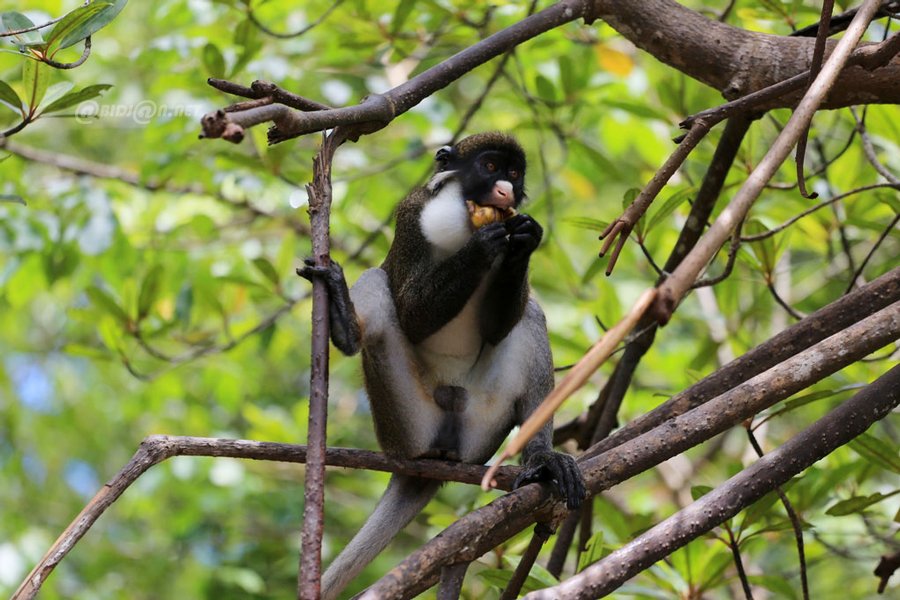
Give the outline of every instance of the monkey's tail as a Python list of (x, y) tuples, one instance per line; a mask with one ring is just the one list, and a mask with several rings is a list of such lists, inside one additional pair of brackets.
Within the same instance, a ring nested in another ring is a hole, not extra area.
[(334, 600), (347, 584), (357, 576), (426, 505), (435, 494), (440, 486), (440, 481), (395, 474), (391, 477), (386, 490), (373, 511), (363, 526), (328, 567), (322, 578), (322, 600)]

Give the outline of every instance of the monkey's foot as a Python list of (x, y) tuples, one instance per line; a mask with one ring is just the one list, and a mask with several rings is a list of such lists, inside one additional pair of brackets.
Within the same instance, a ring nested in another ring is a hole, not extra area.
[(555, 492), (566, 501), (566, 505), (569, 510), (577, 509), (585, 498), (586, 492), (582, 475), (574, 459), (567, 454), (548, 450), (531, 455), (516, 479), (513, 487), (517, 488), (528, 483), (541, 482), (547, 482), (551, 484)]

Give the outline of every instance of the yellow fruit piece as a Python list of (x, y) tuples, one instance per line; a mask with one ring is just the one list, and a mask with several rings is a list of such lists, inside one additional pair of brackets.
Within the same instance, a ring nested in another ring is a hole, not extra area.
[(481, 206), (472, 201), (466, 201), (466, 205), (470, 216), (470, 220), (474, 228), (476, 229), (492, 223), (506, 220), (517, 214), (516, 210), (510, 207), (505, 209), (492, 206)]

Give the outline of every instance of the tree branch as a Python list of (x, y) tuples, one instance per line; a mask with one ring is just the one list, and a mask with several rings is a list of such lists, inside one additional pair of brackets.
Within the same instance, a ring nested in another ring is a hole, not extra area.
[(730, 204), (722, 212), (701, 240), (670, 277), (660, 286), (655, 315), (661, 323), (667, 322), (671, 315), (701, 271), (727, 239), (736, 225), (742, 221), (765, 185), (781, 165), (829, 91), (880, 4), (879, 0), (866, 0), (865, 4), (856, 15), (853, 22), (830, 56), (819, 75), (810, 87), (785, 127), (766, 154), (739, 190)]
[(900, 403), (900, 365), (895, 367), (824, 417), (775, 450), (717, 488), (562, 584), (526, 595), (527, 600), (566, 600), (599, 598), (613, 591), (630, 578), (735, 515), (755, 501), (784, 483), (820, 459), (865, 431), (871, 424), (885, 416)]
[[(307, 463), (308, 450), (306, 446), (280, 443), (182, 436), (153, 435), (145, 438), (129, 462), (103, 486), (54, 543), (12, 596), (12, 600), (29, 600), (35, 597), (43, 584), (55, 568), (91, 528), (105, 511), (142, 475), (152, 467), (176, 456), (226, 457), (255, 460), (300, 463)], [(325, 451), (324, 461), (327, 465), (349, 468), (361, 468), (478, 485), (486, 467), (431, 459), (398, 460), (376, 452), (343, 448), (330, 448)], [(506, 466), (497, 477), (500, 489), (510, 490), (520, 468)]]

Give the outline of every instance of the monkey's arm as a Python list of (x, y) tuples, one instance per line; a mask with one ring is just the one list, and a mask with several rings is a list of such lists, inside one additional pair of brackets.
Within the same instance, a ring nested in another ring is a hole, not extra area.
[(401, 327), (411, 343), (417, 344), (442, 328), (461, 311), (486, 275), (494, 261), (508, 246), (506, 228), (501, 222), (488, 225), (476, 231), (459, 251), (443, 260), (433, 260), (430, 248), (419, 227), (417, 214), (412, 212), (407, 215), (399, 214), (394, 243), (383, 267), (388, 272)]
[(539, 245), (542, 237), (542, 228), (531, 216), (519, 214), (504, 222), (508, 236), (508, 247), (502, 264), (490, 286), (484, 298), (480, 325), (482, 337), (489, 343), (496, 345), (505, 338), (522, 317), (529, 296), (527, 277), (528, 262), (532, 253)]
[(326, 283), (329, 294), (329, 319), (331, 338), (334, 345), (346, 355), (351, 356), (359, 352), (361, 341), (361, 332), (359, 324), (343, 271), (339, 264), (333, 261), (326, 267), (317, 266), (313, 258), (305, 258), (305, 266), (297, 269), (297, 274), (310, 281), (316, 278), (320, 278)]

